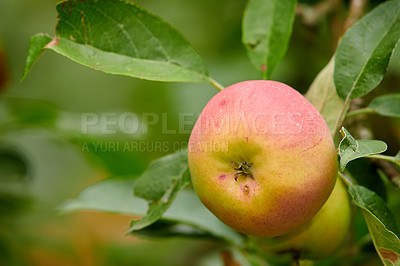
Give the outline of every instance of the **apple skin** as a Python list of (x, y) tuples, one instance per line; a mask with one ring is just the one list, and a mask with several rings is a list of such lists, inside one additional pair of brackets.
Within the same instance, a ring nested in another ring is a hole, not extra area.
[(328, 198), (335, 184), (337, 167), (337, 156), (331, 135), (325, 121), (315, 108), (296, 90), (280, 82), (260, 80), (239, 82), (224, 89), (213, 97), (206, 105), (195, 124), (188, 143), (188, 162), (194, 188), (198, 196), (205, 206), (220, 220), (237, 231), (247, 234), (268, 237), (283, 235), (304, 224), (316, 214)]
[(262, 252), (273, 254), (291, 253), (294, 257), (304, 259), (317, 260), (329, 257), (333, 255), (343, 243), (347, 239), (351, 221), (351, 210), (349, 198), (345, 187), (342, 181), (338, 179), (332, 193), (324, 205), (316, 215), (308, 222), (303, 226), (286, 235), (273, 238), (252, 237), (253, 241)]

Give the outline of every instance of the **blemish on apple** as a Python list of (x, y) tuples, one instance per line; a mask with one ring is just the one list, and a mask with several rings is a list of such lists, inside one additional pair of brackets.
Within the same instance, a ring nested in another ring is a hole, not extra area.
[(247, 183), (243, 188), (243, 192), (246, 194), (248, 194), (250, 190), (249, 186)]
[(221, 176), (220, 174), (218, 178), (220, 179), (218, 180), (223, 180), (227, 177), (226, 176), (225, 174), (221, 174)]

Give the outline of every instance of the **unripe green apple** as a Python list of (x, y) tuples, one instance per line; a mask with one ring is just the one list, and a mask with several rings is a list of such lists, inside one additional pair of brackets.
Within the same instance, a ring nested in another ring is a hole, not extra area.
[(291, 253), (295, 257), (303, 259), (310, 259), (314, 260), (326, 258), (334, 254), (334, 253), (347, 238), (350, 226), (351, 216), (351, 209), (349, 199), (345, 187), (339, 178), (331, 195), (319, 212), (308, 222), (303, 226), (286, 235), (273, 238), (251, 237), (261, 251), (268, 253), (275, 254)]
[(272, 81), (254, 80), (237, 83), (226, 88), (213, 97), (207, 104), (200, 115), (191, 134), (188, 146), (188, 161), (194, 188), (203, 204), (224, 223), (240, 232), (252, 235), (268, 237), (283, 235), (304, 224), (316, 214), (328, 198), (334, 186), (337, 168), (337, 158), (335, 148), (328, 127), (320, 114), (300, 93), (283, 83)]

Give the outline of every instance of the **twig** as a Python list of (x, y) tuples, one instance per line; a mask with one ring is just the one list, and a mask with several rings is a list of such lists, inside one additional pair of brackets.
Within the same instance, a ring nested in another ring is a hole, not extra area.
[(307, 26), (314, 26), (318, 24), (324, 17), (333, 12), (340, 6), (341, 0), (325, 0), (318, 2), (316, 5), (312, 6), (300, 3), (297, 5), (296, 10), (296, 14), (301, 16), (302, 18), (302, 22)]
[(337, 118), (335, 123), (333, 132), (334, 136), (339, 132), (339, 128), (340, 129), (345, 118), (345, 116), (349, 107), (351, 99), (350, 98), (350, 93), (346, 98), (342, 108), (341, 109), (338, 117)]
[(366, 6), (368, 2), (368, 0), (351, 0), (350, 3), (349, 12), (345, 21), (343, 25), (343, 33), (349, 28), (362, 17), (365, 11)]

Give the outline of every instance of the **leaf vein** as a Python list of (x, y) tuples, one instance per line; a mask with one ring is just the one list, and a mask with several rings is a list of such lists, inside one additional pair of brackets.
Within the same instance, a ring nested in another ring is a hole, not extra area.
[[(352, 94), (356, 86), (358, 81), (360, 80), (364, 73), (365, 68), (368, 66), (371, 61), (372, 57), (368, 57), (366, 61), (362, 67), (361, 71), (360, 71), (355, 80), (347, 97), (351, 97)], [(384, 34), (382, 34), (378, 41), (375, 45), (372, 50), (372, 53), (375, 52), (377, 47), (379, 47), (380, 44), (386, 36), (393, 26), (398, 19), (398, 17), (395, 17), (391, 23), (388, 24), (391, 26), (385, 28)]]
[(64, 19), (63, 20), (59, 20), (67, 24), (73, 28), (74, 32), (78, 33), (83, 41), (84, 39), (85, 41), (85, 38), (81, 31), (73, 24), (69, 21)]
[(92, 8), (96, 10), (96, 11), (100, 13), (106, 18), (111, 21), (115, 23), (115, 27), (120, 31), (123, 33), (123, 34), (129, 41), (132, 46), (134, 53), (136, 57), (140, 58), (139, 55), (137, 48), (137, 47), (135, 44), (135, 43), (129, 34), (126, 30), (118, 26), (118, 24), (119, 24), (117, 20), (94, 5), (93, 5), (89, 7)]
[(164, 46), (163, 46), (158, 38), (150, 31), (146, 25), (144, 25), (142, 21), (136, 17), (134, 17), (138, 23), (142, 26), (142, 28), (146, 30), (159, 45), (163, 53), (167, 60), (167, 61), (171, 62), (172, 61), (170, 57), (166, 51)]

